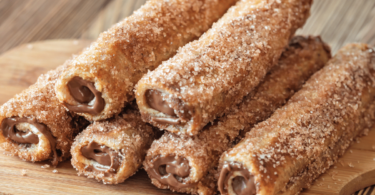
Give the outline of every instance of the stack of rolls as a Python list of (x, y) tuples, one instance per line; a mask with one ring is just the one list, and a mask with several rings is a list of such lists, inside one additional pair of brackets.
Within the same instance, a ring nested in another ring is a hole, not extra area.
[(330, 58), (330, 51), (327, 45), (323, 43), (319, 37), (308, 37), (296, 36), (291, 41), (289, 45), (283, 53), (278, 63), (265, 78), (263, 82), (251, 93), (245, 97), (239, 105), (232, 107), (231, 111), (225, 116), (217, 119), (214, 123), (206, 126), (201, 133), (195, 136), (189, 137), (176, 136), (171, 133), (165, 133), (160, 139), (155, 141), (148, 152), (144, 165), (154, 185), (160, 188), (173, 190), (179, 192), (186, 192), (196, 194), (214, 194), (216, 191), (216, 181), (214, 174), (221, 154), (228, 149), (257, 123), (268, 118), (275, 110), (283, 105), (295, 92), (299, 90), (307, 79), (314, 73), (323, 67)]
[(218, 193), (234, 195), (279, 194), (295, 194), (308, 187), (318, 176), (326, 171), (345, 151), (353, 140), (374, 124), (375, 116), (375, 51), (365, 44), (350, 44), (342, 49), (331, 59), (330, 48), (317, 36), (294, 36), (296, 30), (304, 25), (310, 14), (312, 0), (150, 0), (132, 15), (101, 34), (98, 39), (78, 55), (69, 60), (63, 65), (39, 77), (38, 81), (0, 107), (0, 146), (23, 160), (32, 162), (50, 160), (54, 166), (72, 156), (71, 162), (79, 174), (106, 184), (119, 184), (134, 174), (143, 166), (155, 187), (185, 193), (207, 195)]
[[(150, 0), (132, 15), (128, 17), (100, 35), (98, 39), (78, 55), (67, 61), (64, 66), (58, 68), (40, 77), (37, 83), (16, 96), (0, 108), (0, 120), (1, 124), (0, 139), (2, 147), (25, 160), (34, 162), (51, 159), (53, 165), (72, 156), (72, 164), (78, 170), (79, 174), (94, 178), (106, 184), (115, 184), (120, 183), (137, 171), (141, 165), (148, 149), (153, 141), (159, 133), (154, 128), (142, 121), (138, 109), (135, 105), (133, 87), (144, 74), (160, 65), (162, 61), (166, 60), (176, 54), (178, 48), (199, 37), (213, 25), (237, 0)], [(74, 137), (87, 126), (75, 139), (73, 144)], [(93, 123), (91, 125), (85, 120), (81, 116)]]
[[(267, 74), (277, 63), (292, 37), (297, 29), (303, 26), (309, 16), (312, 0), (268, 1), (242, 0), (234, 6), (207, 32), (198, 40), (190, 43), (185, 46), (173, 57), (154, 70), (145, 75), (138, 83), (136, 87), (136, 98), (143, 120), (169, 132), (153, 143), (144, 163), (145, 168), (154, 185), (163, 189), (170, 189), (174, 191), (195, 194), (214, 194), (216, 190), (215, 180), (213, 173), (221, 154), (232, 146), (237, 138), (241, 138), (241, 130), (246, 126), (250, 127), (256, 123), (267, 118), (275, 109), (283, 104), (301, 85), (309, 76), (323, 66), (330, 56), (329, 49), (318, 39), (311, 38), (306, 40), (300, 37), (294, 41), (296, 45), (305, 45), (300, 49), (293, 49), (292, 45), (285, 54), (279, 63), (291, 66), (297, 72), (290, 72), (293, 76), (286, 74), (290, 71), (279, 67), (267, 78)], [(249, 116), (255, 114), (253, 105), (261, 113), (259, 117)], [(238, 117), (243, 113), (249, 117), (245, 118)], [(256, 90), (259, 85), (266, 78), (265, 83)], [(270, 105), (261, 105), (267, 100)], [(277, 97), (278, 89), (282, 95)], [(224, 117), (215, 121), (220, 115)], [(246, 123), (247, 119), (253, 122)], [(305, 55), (310, 57), (302, 59)], [(242, 102), (241, 107), (236, 106)]]
[[(106, 184), (116, 184), (121, 183), (139, 169), (152, 142), (157, 134), (151, 126), (142, 121), (137, 107), (131, 103), (134, 98), (133, 87), (144, 74), (160, 65), (162, 61), (167, 59), (174, 55), (178, 48), (197, 38), (203, 33), (233, 5), (238, 0), (150, 0), (132, 15), (115, 25), (107, 31), (101, 34), (96, 42), (68, 63), (70, 66), (59, 78), (56, 85), (57, 96), (63, 105), (71, 111), (83, 116), (87, 119), (95, 122), (79, 135), (76, 138), (71, 150), (73, 166), (77, 169), (80, 175), (84, 175), (90, 178), (94, 178)], [(123, 108), (128, 103), (129, 107)]]

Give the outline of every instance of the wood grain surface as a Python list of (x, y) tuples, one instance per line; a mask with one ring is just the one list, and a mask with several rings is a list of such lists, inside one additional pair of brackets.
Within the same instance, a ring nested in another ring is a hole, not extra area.
[[(74, 53), (78, 52), (89, 43), (86, 39), (93, 40), (103, 31), (130, 14), (144, 4), (147, 0), (0, 0), (0, 54), (4, 53), (0, 57), (0, 105), (33, 83), (39, 75), (61, 64)], [(57, 168), (58, 174), (51, 173), (53, 169), (40, 169), (41, 163), (32, 164), (20, 161), (16, 158), (0, 154), (0, 193), (23, 194), (28, 191), (32, 194), (65, 194), (69, 193), (84, 194), (90, 193), (97, 194), (113, 193), (118, 194), (130, 193), (135, 194), (173, 194), (168, 191), (158, 190), (152, 186), (146, 174), (142, 171), (121, 185), (115, 186), (102, 185), (93, 180), (75, 176), (75, 172), (68, 161)], [(345, 44), (351, 42), (363, 42), (375, 45), (375, 0), (314, 0), (312, 15), (303, 29), (298, 31), (298, 34), (306, 34), (321, 35), (324, 41), (329, 43), (334, 53)], [(360, 142), (353, 145), (351, 150), (342, 159), (339, 163), (320, 178), (311, 189), (302, 194), (348, 194), (365, 187), (375, 182), (371, 169), (375, 168), (375, 132), (371, 131), (370, 136), (362, 138)], [(375, 195), (375, 185), (355, 193), (359, 194), (370, 194)], [(77, 38), (80, 40), (54, 41), (26, 44), (37, 40), (56, 39), (70, 39)], [(26, 169), (26, 176), (21, 176), (21, 170)], [(13, 47), (18, 47), (13, 50), (7, 51)], [(367, 184), (363, 179), (368, 179)]]

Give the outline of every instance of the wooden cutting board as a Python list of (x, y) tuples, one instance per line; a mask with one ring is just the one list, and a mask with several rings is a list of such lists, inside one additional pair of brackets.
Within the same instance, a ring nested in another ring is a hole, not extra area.
[[(55, 168), (43, 168), (41, 167), (49, 162), (32, 163), (24, 162), (15, 157), (8, 156), (6, 152), (0, 150), (0, 195), (3, 194), (136, 194), (141, 195), (156, 194), (175, 194), (168, 190), (160, 190), (152, 185), (146, 173), (142, 170), (122, 184), (116, 185), (103, 185), (95, 180), (77, 176), (77, 172), (72, 167), (69, 161), (60, 164)], [(13, 96), (34, 83), (39, 75), (62, 64), (67, 59), (76, 54), (89, 44), (89, 41), (75, 40), (52, 40), (23, 45), (7, 52), (0, 56), (0, 104), (3, 104)], [(375, 128), (369, 132), (368, 136), (360, 138), (357, 142), (353, 144), (346, 154), (341, 158), (339, 162), (319, 178), (310, 189), (303, 192), (304, 195), (320, 194), (329, 195), (334, 194), (349, 195), (368, 186), (375, 184)]]

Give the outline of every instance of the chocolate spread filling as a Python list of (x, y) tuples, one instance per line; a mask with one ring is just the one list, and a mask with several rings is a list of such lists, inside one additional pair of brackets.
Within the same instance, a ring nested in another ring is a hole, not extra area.
[[(85, 80), (80, 77), (74, 77), (69, 81), (67, 85), (70, 93), (73, 98), (80, 104), (76, 105), (70, 105), (66, 103), (63, 104), (71, 111), (81, 113), (86, 113), (96, 115), (96, 114), (100, 114), (103, 110), (105, 106), (105, 102), (103, 98), (102, 97), (102, 93), (98, 91), (95, 87), (94, 83)], [(93, 106), (89, 103), (93, 101), (94, 101)]]
[(95, 165), (93, 166), (89, 166), (88, 169), (92, 169), (100, 172), (107, 173), (115, 174), (120, 165), (120, 160), (118, 152), (115, 151), (107, 146), (101, 145), (95, 142), (91, 142), (86, 146), (82, 147), (81, 150), (82, 155), (88, 159), (93, 160), (97, 162), (102, 166)]
[[(222, 194), (228, 194), (228, 182), (232, 188), (236, 195), (255, 195), (256, 193), (256, 187), (254, 177), (248, 170), (249, 169), (244, 168), (242, 164), (237, 162), (225, 162), (220, 174), (218, 182), (218, 186), (221, 193)], [(236, 174), (238, 176), (232, 177)]]
[(170, 99), (170, 102), (166, 101), (161, 91), (151, 89), (147, 90), (145, 94), (146, 97), (146, 101), (149, 107), (156, 110), (169, 116), (170, 117), (153, 117), (152, 120), (156, 122), (174, 125), (180, 125), (182, 121), (183, 122), (190, 120), (191, 116), (189, 113), (193, 112), (185, 106), (182, 101), (174, 98)]
[(14, 142), (18, 144), (38, 144), (39, 140), (38, 136), (33, 133), (29, 130), (28, 132), (24, 132), (20, 131), (16, 128), (16, 125), (22, 123), (27, 123), (34, 126), (35, 128), (47, 138), (50, 144), (51, 148), (53, 152), (53, 158), (52, 163), (55, 167), (57, 165), (59, 161), (59, 157), (56, 151), (56, 140), (52, 135), (50, 130), (46, 125), (39, 123), (34, 119), (26, 118), (12, 117), (14, 118), (7, 118), (2, 121), (1, 128), (3, 135), (8, 138)]
[(154, 159), (153, 163), (153, 167), (148, 170), (147, 171), (151, 177), (156, 179), (163, 184), (166, 185), (172, 186), (173, 188), (178, 189), (189, 187), (195, 184), (189, 184), (185, 181), (188, 176), (189, 176), (190, 172), (190, 168), (188, 160), (185, 158), (180, 157), (176, 156), (167, 156), (165, 157), (159, 156)]

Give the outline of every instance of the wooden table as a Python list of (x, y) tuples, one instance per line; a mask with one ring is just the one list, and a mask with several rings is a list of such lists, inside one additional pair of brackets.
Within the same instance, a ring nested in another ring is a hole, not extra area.
[[(144, 4), (146, 0), (0, 0), (0, 54), (22, 44), (43, 40), (54, 39), (79, 39), (85, 42), (84, 40), (95, 40), (100, 32), (104, 31), (112, 25), (130, 14)], [(311, 16), (304, 28), (298, 31), (298, 34), (304, 34), (321, 35), (324, 41), (330, 44), (334, 53), (345, 44), (351, 42), (363, 42), (375, 45), (375, 0), (315, 0)], [(34, 82), (35, 76), (25, 75), (25, 85), (29, 85)], [(360, 194), (375, 194), (372, 190), (374, 191), (375, 185), (357, 193)], [(137, 176), (129, 182), (137, 182)], [(0, 181), (5, 178), (0, 178)]]

